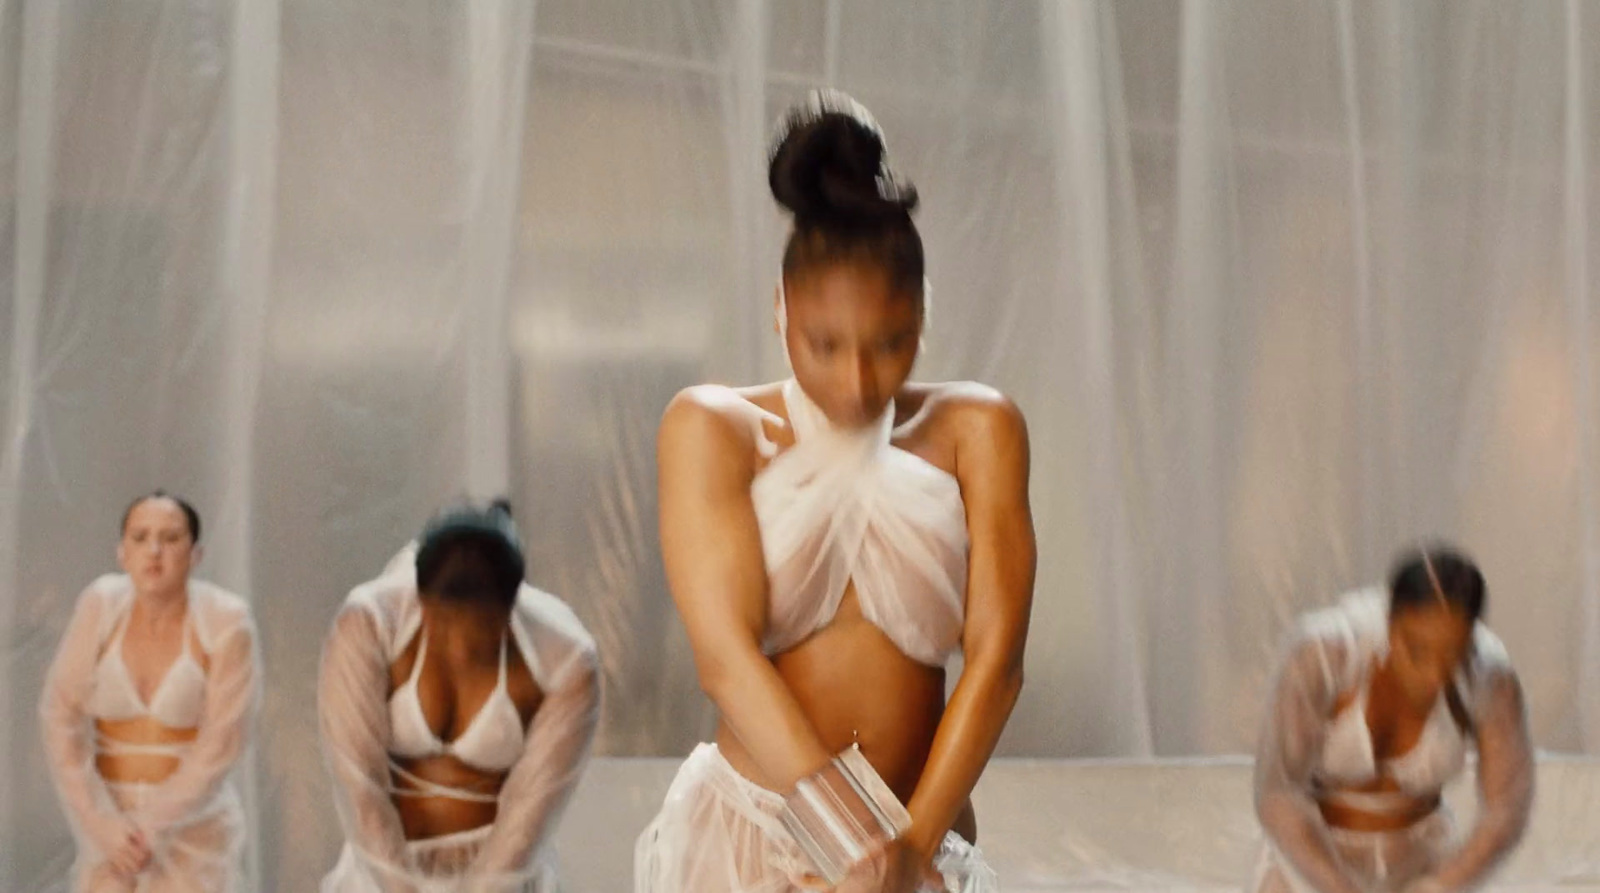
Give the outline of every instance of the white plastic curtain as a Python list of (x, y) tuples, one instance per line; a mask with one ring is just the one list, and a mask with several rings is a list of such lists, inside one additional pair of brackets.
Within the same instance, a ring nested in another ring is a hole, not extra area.
[(323, 633), (349, 587), (372, 576), (435, 506), (456, 496), (510, 493), (529, 539), (533, 582), (568, 599), (600, 643), (608, 691), (597, 753), (683, 755), (712, 725), (658, 567), (652, 440), (660, 409), (683, 384), (781, 376), (769, 302), (784, 227), (765, 189), (764, 142), (780, 110), (815, 84), (850, 90), (882, 119), (896, 164), (920, 186), (935, 305), (921, 377), (982, 379), (1006, 389), (1030, 416), (1041, 561), (1026, 691), (1001, 749), (1010, 756), (1170, 755), (1248, 750), (1277, 642), (1293, 614), (1382, 575), (1393, 552), (1423, 534), (1454, 538), (1480, 558), (1491, 584), (1490, 618), (1522, 671), (1540, 747), (1600, 753), (1600, 318), (1590, 257), (1600, 255), (1600, 10), (1582, 0), (1202, 0), (1130, 3), (876, 0), (145, 0), (0, 0), (0, 759), (0, 889), (37, 889), (58, 878), (70, 857), (66, 822), (47, 786), (34, 711), (42, 675), (80, 587), (111, 566), (118, 512), (130, 497), (157, 484), (192, 496), (207, 520), (205, 576), (253, 599), (267, 680), (254, 769), (255, 869), (264, 889), (307, 890), (335, 858), (339, 834), (315, 748), (314, 671)]

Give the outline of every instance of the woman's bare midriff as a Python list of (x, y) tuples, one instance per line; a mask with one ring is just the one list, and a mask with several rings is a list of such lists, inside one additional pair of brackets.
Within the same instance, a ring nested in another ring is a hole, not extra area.
[[(468, 831), (493, 823), (497, 815), (497, 802), (458, 799), (454, 797), (405, 795), (393, 797), (406, 839), (419, 840)], [(473, 792), (493, 797), (498, 795), (507, 773), (476, 770), (449, 756), (431, 757), (396, 761), (407, 773), (437, 785)], [(417, 790), (419, 785), (395, 772), (393, 779), (396, 789)]]
[[(862, 616), (852, 587), (847, 592), (833, 621), (796, 647), (772, 658), (775, 666), (829, 752), (837, 753), (855, 744), (901, 801), (908, 803), (921, 776), (944, 709), (945, 670), (920, 664), (901, 653), (883, 632)], [(760, 786), (775, 790), (726, 723), (718, 724), (718, 748), (735, 770)], [(975, 820), (969, 803), (953, 830), (968, 840), (976, 840)]]
[(1350, 794), (1381, 794), (1394, 799), (1394, 805), (1380, 810), (1365, 809), (1331, 799), (1339, 793), (1325, 790), (1318, 800), (1318, 806), (1325, 822), (1331, 827), (1355, 832), (1378, 833), (1404, 830), (1424, 820), (1438, 809), (1441, 803), (1440, 796), (1412, 797), (1402, 795), (1396, 785), (1387, 778), (1369, 785), (1339, 789)]
[[(465, 728), (483, 708), (500, 677), (499, 656), (474, 662), (453, 655), (442, 623), (417, 681), (417, 695), (427, 715), (441, 697), (456, 705), (469, 704), (470, 715), (456, 716), (456, 728)], [(393, 798), (407, 840), (421, 840), (470, 831), (494, 823), (499, 806), (495, 800), (469, 800), (456, 797), (407, 793)], [(401, 769), (426, 785), (393, 771), (390, 777), (396, 790), (423, 791), (434, 785), (497, 798), (508, 773), (479, 770), (448, 754), (416, 758), (392, 758)], [(527, 730), (544, 697), (517, 648), (511, 648), (506, 654), (506, 690)], [(391, 692), (410, 678), (423, 640), (419, 633), (390, 668)]]
[(198, 735), (198, 728), (170, 728), (149, 716), (125, 720), (94, 720), (96, 732), (101, 739), (112, 743), (106, 748), (113, 752), (97, 753), (94, 764), (102, 778), (112, 783), (158, 784), (171, 776), (181, 764), (181, 758), (173, 754), (116, 752), (118, 744), (133, 747), (183, 745), (191, 744)]

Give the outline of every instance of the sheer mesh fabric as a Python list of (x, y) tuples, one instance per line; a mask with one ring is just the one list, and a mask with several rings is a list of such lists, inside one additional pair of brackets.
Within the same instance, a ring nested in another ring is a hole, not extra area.
[[(113, 574), (100, 577), (80, 594), (49, 671), (40, 707), (41, 725), (51, 775), (78, 844), (73, 869), (75, 890), (124, 890), (112, 874), (106, 860), (133, 827), (142, 830), (152, 846), (152, 864), (136, 878), (139, 890), (229, 891), (239, 889), (241, 851), (249, 833), (233, 775), (250, 743), (262, 686), (255, 626), (245, 600), (205, 581), (189, 581), (188, 617), (206, 664), (203, 705), (194, 740), (181, 744), (122, 743), (97, 734), (87, 707), (94, 693), (96, 664), (133, 605), (134, 591), (127, 575)], [(162, 782), (148, 784), (109, 784), (94, 765), (99, 753), (164, 755), (178, 758), (177, 769)]]
[[(1338, 700), (1364, 678), (1366, 668), (1388, 648), (1387, 595), (1379, 588), (1348, 594), (1334, 607), (1308, 615), (1299, 625), (1278, 670), (1257, 752), (1255, 783), (1256, 810), (1268, 839), (1271, 860), (1283, 870), (1264, 873), (1259, 882), (1284, 883), (1283, 878), (1294, 877), (1292, 889), (1336, 893), (1397, 889), (1392, 883), (1433, 883), (1447, 890), (1468, 890), (1484, 882), (1521, 839), (1533, 801), (1534, 761), (1518, 679), (1501, 641), (1480, 622), (1474, 634), (1473, 655), (1455, 679), (1473, 723), (1480, 805), (1475, 823), (1458, 843), (1436, 829), (1437, 816), (1411, 828), (1414, 834), (1384, 835), (1382, 845), (1328, 827), (1315, 799), (1324, 740)], [(1372, 888), (1361, 854), (1383, 851), (1390, 865), (1419, 866), (1411, 878), (1390, 870), (1388, 880)]]
[[(637, 841), (635, 863), (635, 892), (642, 893), (780, 893), (817, 888), (818, 880), (806, 876), (805, 860), (776, 817), (783, 807), (783, 797), (742, 777), (722, 756), (714, 744), (700, 744), (681, 767), (669, 790), (662, 810)], [(986, 863), (980, 850), (952, 832), (947, 834), (933, 863), (944, 877), (946, 893), (994, 893), (999, 890), (997, 877)]]
[[(547, 890), (553, 876), (550, 840), (588, 759), (600, 712), (598, 660), (593, 641), (571, 610), (557, 598), (524, 583), (511, 617), (512, 640), (545, 696), (530, 722), (522, 755), (510, 770), (496, 798), (496, 821), (463, 837), (407, 841), (393, 798), (414, 793), (394, 786), (393, 775), (405, 772), (390, 756), (389, 669), (421, 625), (421, 610), (416, 589), (414, 543), (394, 558), (379, 578), (353, 589), (335, 621), (323, 651), (318, 700), (324, 762), (335, 783), (333, 792), (347, 843), (337, 866), (322, 882), (324, 893), (431, 893), (445, 890), (496, 893)], [(430, 785), (428, 793), (474, 800), (483, 794)]]
[(881, 630), (908, 656), (926, 665), (943, 665), (958, 645), (963, 623), (967, 552), (966, 511), (955, 479), (922, 459), (890, 444), (893, 407), (875, 424), (860, 430), (835, 429), (792, 379), (782, 389), (796, 442), (760, 472), (751, 489), (771, 585), (769, 625), (763, 648), (770, 654), (785, 651), (831, 621), (851, 581), (864, 616)]

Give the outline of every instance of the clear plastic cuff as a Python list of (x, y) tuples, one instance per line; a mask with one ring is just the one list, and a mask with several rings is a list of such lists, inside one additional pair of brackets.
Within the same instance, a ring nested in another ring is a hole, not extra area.
[(794, 792), (787, 797), (779, 818), (817, 874), (831, 884), (838, 884), (855, 864), (869, 856), (876, 847), (893, 840), (910, 827), (912, 817), (857, 748), (849, 748), (816, 773), (799, 781)]

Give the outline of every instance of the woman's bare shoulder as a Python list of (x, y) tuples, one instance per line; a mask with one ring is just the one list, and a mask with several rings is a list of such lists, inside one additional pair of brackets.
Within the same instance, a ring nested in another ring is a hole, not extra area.
[(904, 424), (913, 419), (926, 426), (936, 439), (982, 454), (1013, 452), (1020, 450), (1019, 455), (1026, 456), (1028, 437), (1026, 421), (1018, 405), (999, 390), (991, 386), (971, 381), (908, 383), (897, 399), (903, 404), (899, 411)]
[(782, 413), (781, 382), (744, 387), (734, 387), (717, 384), (701, 384), (688, 387), (678, 392), (666, 407), (660, 426), (661, 444), (689, 445), (694, 444), (750, 447), (763, 429), (788, 424)]

